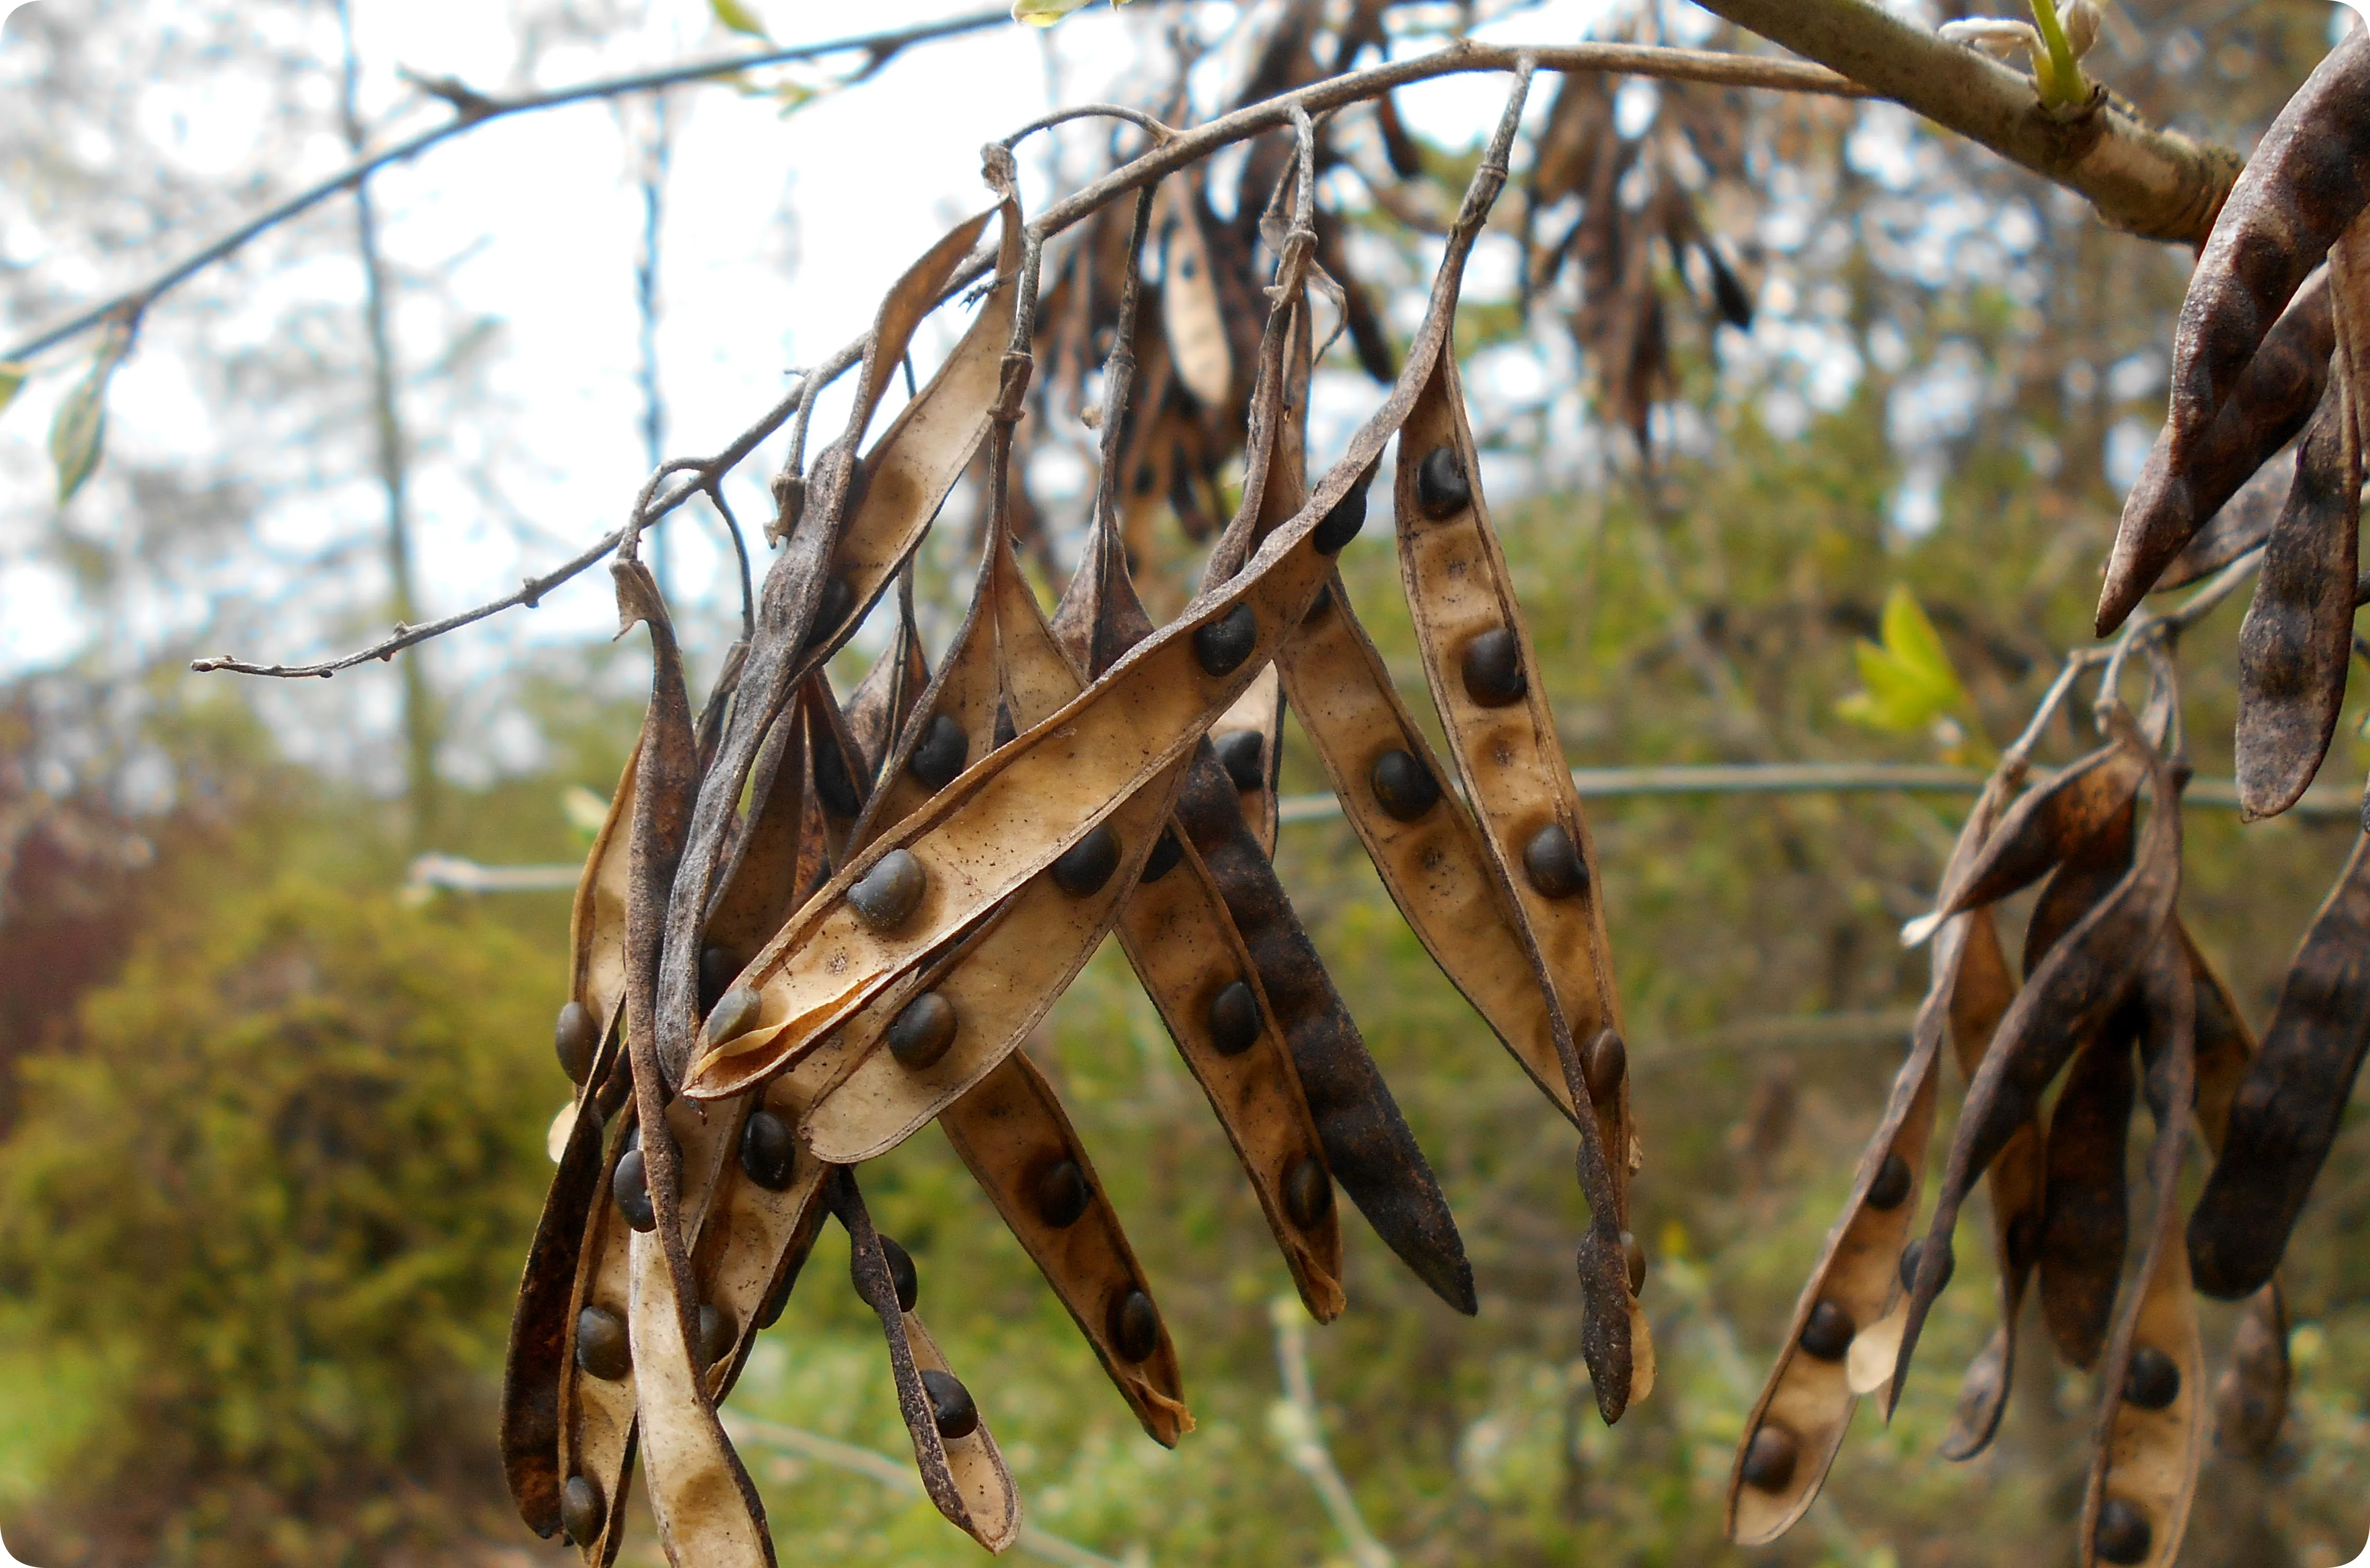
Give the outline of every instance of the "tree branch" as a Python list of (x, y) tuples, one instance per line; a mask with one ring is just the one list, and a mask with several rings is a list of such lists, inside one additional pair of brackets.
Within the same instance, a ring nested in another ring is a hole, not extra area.
[(411, 158), (464, 132), (498, 119), (734, 75), (742, 71), (846, 52), (868, 53), (867, 75), (910, 45), (966, 34), (1010, 23), (1009, 12), (1001, 6), (912, 27), (755, 52), (590, 82), (551, 92), (505, 99), (478, 94), (448, 78), (417, 85), (455, 107), (455, 118), (368, 156), (295, 194), (143, 282), (1, 352), (0, 362), (18, 362), (121, 316), (138, 316), (165, 293), (280, 225), (359, 183), (377, 169)]
[(2143, 236), (2202, 246), (2243, 161), (2232, 151), (2146, 126), (2100, 91), (2072, 111), (2053, 111), (2042, 106), (2034, 82), (1971, 47), (1939, 38), (1864, 0), (1703, 0), (1708, 10), (1829, 68), (2010, 160), (2088, 198), (2108, 225)]

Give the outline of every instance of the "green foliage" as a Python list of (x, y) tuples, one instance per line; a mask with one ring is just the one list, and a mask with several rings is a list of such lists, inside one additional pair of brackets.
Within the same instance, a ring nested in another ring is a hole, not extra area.
[(723, 26), (733, 32), (763, 40), (771, 37), (763, 20), (742, 0), (710, 0), (710, 7), (717, 20)]
[(20, 363), (0, 361), (0, 409), (5, 409), (19, 392), (29, 374), (28, 367)]
[(68, 502), (97, 468), (102, 451), (106, 419), (105, 401), (108, 386), (129, 346), (129, 335), (118, 328), (107, 333), (83, 378), (67, 393), (55, 412), (49, 436), (49, 451), (56, 474), (58, 502), (62, 506)]
[(1845, 697), (1836, 707), (1839, 715), (1879, 732), (1898, 734), (1930, 732), (1944, 724), (1947, 748), (1961, 751), (1965, 734), (1962, 721), (1972, 715), (1972, 702), (1939, 634), (1906, 584), (1896, 584), (1886, 599), (1881, 624), (1881, 643), (1860, 640), (1854, 647), (1855, 661), (1865, 689)]
[[(516, 937), (466, 914), (409, 911), (386, 895), (288, 879), (257, 887), (192, 876), (190, 899), (146, 934), (119, 983), (86, 998), (74, 1048), (29, 1064), (27, 1114), (0, 1154), (0, 1303), (14, 1366), (0, 1371), (0, 1436), (17, 1435), (1, 1497), (107, 1561), (146, 1539), (158, 1561), (194, 1564), (334, 1562), (421, 1529), (443, 1536), (490, 1458), (489, 1393), (518, 1264), (547, 1168), (539, 1134), (558, 1090), (545, 1055), (551, 974)], [(398, 1474), (443, 1482), (444, 1494), (388, 1487)]]

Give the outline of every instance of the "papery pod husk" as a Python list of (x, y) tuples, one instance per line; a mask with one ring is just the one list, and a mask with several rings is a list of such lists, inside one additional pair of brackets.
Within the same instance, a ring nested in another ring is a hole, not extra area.
[[(1122, 1299), (1131, 1289), (1154, 1301), (1150, 1287), (1087, 1154), (1050, 1083), (1024, 1052), (1015, 1052), (938, 1119), (949, 1142), (1045, 1276), (1150, 1437), (1171, 1448), (1195, 1424), (1183, 1401), (1177, 1355), (1164, 1321), (1152, 1355), (1130, 1363), (1122, 1353), (1110, 1323)], [(1066, 1227), (1049, 1224), (1032, 1202), (1035, 1181), (1043, 1171), (1065, 1159), (1076, 1164), (1090, 1198), (1083, 1214)]]
[(2244, 555), (2261, 547), (2284, 507), (2295, 478), (2295, 451), (2292, 444), (2266, 461), (2196, 533), (2157, 577), (2153, 591), (2167, 591), (2187, 586), (2215, 573)]
[[(1932, 981), (1913, 1025), (1909, 1055), (1894, 1077), (1886, 1109), (1864, 1150), (1850, 1194), (1797, 1301), (1781, 1349), (1745, 1422), (1726, 1490), (1723, 1533), (1740, 1546), (1766, 1545), (1789, 1530), (1816, 1500), (1867, 1386), (1858, 1386), (1872, 1363), (1879, 1383), (1892, 1372), (1886, 1341), (1898, 1325), (1892, 1309), (1900, 1296), (1899, 1260), (1916, 1216), (1936, 1109), (1940, 1049), (1962, 966), (1973, 938), (1978, 945), (1990, 932), (1990, 912), (1985, 908), (1944, 923), (1931, 954)], [(1792, 1441), (1796, 1458), (1781, 1484), (1769, 1488), (1746, 1482), (1747, 1456), (1764, 1428), (1775, 1428)], [(1953, 869), (1973, 856), (1990, 832), (2009, 789), (2008, 778), (1995, 775), (1971, 812), (1950, 857)], [(1853, 1330), (1848, 1343), (1832, 1359), (1812, 1354), (1801, 1344), (1814, 1312), (1824, 1303), (1846, 1315)], [(1873, 1205), (1868, 1195), (1890, 1157), (1902, 1160), (1910, 1179), (1904, 1197), (1887, 1209)]]
[(1923, 1322), (1944, 1281), (1958, 1211), (1973, 1182), (2037, 1109), (2042, 1094), (2077, 1043), (2102, 1025), (2135, 987), (2148, 951), (2167, 921), (2179, 889), (2180, 827), (2176, 776), (2120, 703), (2103, 706), (2100, 716), (2115, 744), (2141, 751), (2148, 757), (2152, 809), (2131, 870), (2048, 951), (2004, 1016), (1967, 1095), (1921, 1255), (1887, 1406), (1896, 1405)]
[[(794, 698), (772, 726), (753, 774), (750, 802), (732, 842), (722, 881), (703, 930), (703, 973), (714, 968), (736, 972), (765, 942), (799, 903), (805, 890), (800, 875), (811, 825), (820, 837), (820, 809), (812, 791), (808, 709), (803, 698)], [(705, 980), (700, 1003), (703, 1014), (715, 1004)], [(710, 961), (710, 952), (729, 955), (719, 963)]]
[(840, 1168), (830, 1184), (829, 1202), (849, 1235), (851, 1278), (858, 1296), (880, 1317), (888, 1346), (901, 1412), (906, 1424), (925, 1492), (942, 1515), (992, 1551), (1000, 1551), (1018, 1537), (1021, 1510), (1018, 1495), (990, 1432), (984, 1412), (974, 1432), (960, 1439), (947, 1439), (938, 1431), (919, 1374), (925, 1367), (951, 1372), (915, 1315), (901, 1311), (880, 1240), (864, 1206), (852, 1173)]
[(597, 1115), (573, 1117), (527, 1256), (513, 1311), (504, 1365), (499, 1437), (506, 1483), (525, 1524), (547, 1539), (560, 1528), (560, 1386), (567, 1365), (573, 1314), (569, 1309), (583, 1239), (594, 1203), (604, 1195), (600, 1184), (604, 1169), (601, 1124)]
[[(1210, 738), (1223, 758), (1228, 758), (1227, 771), (1237, 786), (1239, 807), (1262, 851), (1272, 858), (1280, 824), (1277, 787), (1285, 698), (1275, 664), (1269, 665), (1244, 694), (1212, 727)], [(1228, 749), (1235, 745), (1252, 750), (1257, 758), (1257, 781), (1246, 789), (1236, 773)]]
[[(1076, 701), (980, 764), (846, 866), (795, 917), (743, 976), (763, 986), (764, 1007), (755, 1028), (706, 1055), (696, 1066), (686, 1091), (712, 1095), (719, 1062), (748, 1055), (771, 1067), (792, 1064), (868, 999), (1076, 843), (1105, 812), (1179, 758), (1239, 695), (1306, 612), (1329, 571), (1307, 536), (1332, 504), (1367, 470), (1408, 411), (1444, 345), (1468, 230), (1462, 246), (1453, 243), (1407, 375), (1292, 523), (1275, 533), (1244, 571), (1139, 646)], [(893, 933), (865, 928), (845, 897), (846, 890), (897, 848), (910, 852), (924, 870), (927, 887), (913, 915)], [(1193, 651), (1195, 633), (1244, 607), (1249, 609), (1255, 634), (1240, 661), (1224, 676), (1203, 673)]]
[[(1943, 888), (1935, 912), (1904, 928), (1904, 940), (1915, 941), (1952, 914), (1999, 902), (2049, 872), (2114, 819), (2127, 814), (2146, 770), (2145, 762), (2128, 748), (2109, 744), (2076, 761), (2049, 780), (2025, 792), (2006, 811), (1989, 841)], [(2028, 942), (2027, 970), (2037, 956)]]
[(2280, 1289), (2275, 1280), (2250, 1297), (2232, 1339), (2230, 1364), (2215, 1388), (2214, 1439), (2220, 1452), (2256, 1461), (2267, 1458), (2277, 1447), (2286, 1417), (2292, 1375), (2288, 1351), (2288, 1322)]
[(2048, 1122), (2044, 1201), (2038, 1269), (2042, 1317), (2064, 1361), (2087, 1372), (2095, 1366), (2112, 1327), (2114, 1304), (2129, 1241), (2129, 1196), (2125, 1185), (2126, 1136), (2134, 1103), (2134, 1048), (2141, 1021), (2129, 1003), (2077, 1051)]
[(842, 710), (847, 732), (863, 755), (862, 787), (868, 794), (877, 790), (888, 751), (931, 680), (931, 672), (915, 617), (911, 574), (902, 576), (897, 623), (890, 648), (882, 652), (859, 683)]
[[(2139, 1278), (2119, 1319), (2100, 1371), (2101, 1398), (2082, 1520), (2080, 1549), (2083, 1568), (2109, 1560), (2135, 1568), (2169, 1568), (2179, 1554), (2204, 1445), (2203, 1361), (2180, 1222), (2179, 1180), (2194, 1093), (2194, 983), (2178, 934), (2167, 929), (2153, 945), (2144, 993), (2150, 1040), (2148, 1096), (2158, 1131), (2149, 1167), (2155, 1205)], [(2146, 1411), (2123, 1398), (2134, 1353), (2144, 1346), (2169, 1357), (2180, 1374), (2174, 1399), (2162, 1410)], [(2110, 1499), (2139, 1512), (2150, 1530), (2146, 1551), (2138, 1558), (2101, 1556), (2097, 1539), (2103, 1508)]]
[(2370, 156), (2370, 40), (2358, 29), (2337, 43), (2273, 120), (2234, 184), (2192, 275), (2175, 329), (2169, 428), (2172, 459), (2177, 466), (2207, 431), (2282, 309), (2370, 196), (2359, 172)]
[[(731, 1350), (706, 1369), (705, 1383), (710, 1401), (719, 1405), (738, 1378), (766, 1318), (786, 1301), (810, 1253), (826, 1213), (831, 1169), (800, 1147), (787, 1185), (777, 1192), (751, 1180), (737, 1157), (722, 1162), (693, 1255), (703, 1301), (725, 1315), (733, 1336)], [(763, 1107), (794, 1125), (797, 1101), (788, 1078), (751, 1099), (750, 1112)]]
[(636, 1454), (636, 1393), (632, 1371), (619, 1381), (592, 1378), (578, 1366), (576, 1347), (580, 1313), (588, 1306), (599, 1307), (625, 1322), (628, 1317), (630, 1285), (629, 1230), (612, 1198), (611, 1179), (636, 1122), (629, 1104), (608, 1140), (586, 1221), (576, 1276), (567, 1303), (558, 1392), (558, 1477), (561, 1487), (569, 1477), (581, 1474), (598, 1487), (605, 1513), (602, 1533), (580, 1548), (586, 1563), (602, 1568), (614, 1562), (621, 1546), (625, 1493)]
[(1234, 361), (1205, 231), (1197, 182), (1189, 178), (1163, 183), (1156, 200), (1154, 228), (1160, 236), (1164, 257), (1163, 279), (1159, 293), (1159, 317), (1178, 381), (1203, 409), (1224, 409), (1229, 402), (1235, 381)]
[(2171, 462), (2170, 428), (2160, 433), (2127, 498), (2101, 592), (2096, 629), (2102, 638), (2117, 629), (2145, 593), (2180, 585), (2201, 575), (2200, 560), (2225, 548), (2222, 539), (2248, 525), (2249, 508), (2230, 506), (2253, 487), (2253, 479), (2307, 424), (2327, 386), (2335, 329), (2326, 271), (2307, 280), (2255, 352), (2211, 426), (2177, 471)]
[(2236, 739), (2236, 773), (2242, 814), (2249, 820), (2278, 814), (2300, 798), (2318, 770), (2341, 713), (2352, 655), (2363, 457), (2353, 427), (2353, 391), (2339, 375), (2300, 442), (2289, 500), (2266, 540), (2262, 569), (2238, 638), (2239, 703)]
[(2370, 1038), (2370, 838), (2358, 838), (2336, 885), (2315, 917), (2285, 976), (2261, 1048), (2228, 1106), (2226, 1137), (2218, 1159), (2189, 1220), (2187, 1242), (2198, 1290), (2229, 1300), (2252, 1294), (2268, 1285), (2332, 1143)]

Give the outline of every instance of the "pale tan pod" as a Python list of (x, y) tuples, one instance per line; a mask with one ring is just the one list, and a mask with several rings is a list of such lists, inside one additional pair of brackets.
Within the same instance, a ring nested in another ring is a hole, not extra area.
[(604, 1084), (614, 1066), (620, 1048), (617, 1023), (626, 984), (625, 924), (630, 884), (629, 845), (639, 743), (627, 763), (603, 824), (591, 848), (571, 905), (570, 926), (571, 967), (570, 998), (584, 1007), (602, 1036), (593, 1063), (576, 1098), (580, 1106)]
[(1257, 759), (1257, 783), (1240, 790), (1238, 799), (1246, 819), (1263, 851), (1272, 858), (1279, 828), (1279, 801), (1275, 785), (1283, 716), (1283, 692), (1275, 664), (1263, 668), (1248, 691), (1213, 724), (1209, 736), (1225, 758), (1235, 744), (1250, 748)]
[(559, 1475), (561, 1482), (581, 1474), (599, 1487), (606, 1516), (602, 1535), (581, 1549), (586, 1562), (603, 1566), (614, 1561), (622, 1543), (623, 1495), (634, 1459), (636, 1396), (632, 1371), (620, 1380), (600, 1379), (583, 1372), (576, 1361), (579, 1318), (583, 1308), (596, 1306), (627, 1321), (630, 1290), (629, 1229), (611, 1197), (611, 1178), (632, 1124), (630, 1102), (604, 1160), (580, 1260), (577, 1284), (568, 1309), (565, 1355), (559, 1389)]
[(938, 719), (950, 721), (963, 735), (965, 753), (959, 771), (976, 764), (992, 750), (1003, 693), (997, 656), (994, 591), (1003, 558), (1009, 559), (1009, 549), (984, 548), (972, 600), (961, 627), (881, 762), (878, 784), (869, 793), (852, 841), (860, 850), (928, 802), (946, 786), (929, 784), (915, 771), (916, 752), (928, 753), (927, 742)]
[[(1337, 577), (1327, 598), (1306, 618), (1276, 662), (1291, 704), (1378, 874), (1416, 936), (1534, 1081), (1568, 1117), (1577, 1117), (1557, 1050), (1545, 992), (1495, 886), (1471, 813), (1391, 682), (1379, 654), (1359, 623)], [(1376, 760), (1390, 749), (1406, 749), (1441, 784), (1441, 799), (1414, 822), (1400, 822), (1378, 806), (1369, 779)]]
[(703, 943), (730, 953), (736, 970), (762, 947), (800, 900), (799, 870), (810, 811), (808, 731), (804, 700), (795, 697), (770, 726), (752, 778), (749, 806), (735, 835), (716, 896), (703, 927)]
[(1175, 181), (1163, 184), (1156, 199), (1156, 228), (1164, 235), (1164, 272), (1160, 296), (1162, 324), (1180, 383), (1205, 409), (1225, 408), (1233, 380), (1231, 350), (1213, 274), (1207, 243), (1200, 227), (1197, 200), (1189, 183)]
[[(693, 1262), (705, 1301), (728, 1313), (734, 1337), (731, 1351), (707, 1369), (705, 1383), (710, 1398), (719, 1404), (744, 1365), (755, 1339), (764, 1308), (802, 1266), (826, 1212), (822, 1197), (830, 1169), (799, 1148), (789, 1184), (777, 1192), (750, 1180), (733, 1158), (719, 1174), (718, 1194), (702, 1227)], [(779, 1104), (786, 1097), (778, 1087), (761, 1101), (793, 1125), (796, 1113)]]
[[(942, 1440), (946, 1462), (968, 1512), (968, 1531), (990, 1552), (1001, 1553), (1018, 1539), (1021, 1522), (1021, 1500), (983, 1412), (976, 1429), (962, 1438)], [(903, 1313), (904, 1329), (917, 1371), (926, 1369), (955, 1375), (918, 1315)]]
[[(938, 1119), (948, 1138), (1058, 1295), (1150, 1436), (1169, 1447), (1194, 1424), (1183, 1402), (1177, 1357), (1164, 1322), (1153, 1353), (1138, 1363), (1122, 1356), (1110, 1323), (1127, 1292), (1137, 1291), (1151, 1302), (1150, 1288), (1086, 1153), (1051, 1086), (1024, 1052), (1017, 1052)], [(1077, 1218), (1064, 1227), (1050, 1223), (1031, 1196), (1043, 1172), (1065, 1160), (1076, 1164), (1089, 1201)]]

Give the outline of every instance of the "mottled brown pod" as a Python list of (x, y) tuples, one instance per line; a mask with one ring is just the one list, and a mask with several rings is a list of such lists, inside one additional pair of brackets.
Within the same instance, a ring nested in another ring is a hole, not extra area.
[(2082, 757), (2053, 778), (2023, 794), (2006, 811), (1984, 848), (1944, 885), (1936, 912), (1904, 928), (1904, 941), (1916, 942), (1952, 914), (2000, 901), (2044, 875), (2115, 819), (2126, 813), (2147, 770), (2144, 759), (2129, 748), (2109, 745)]
[(2133, 1060), (2138, 1020), (2128, 1004), (2077, 1052), (2049, 1119), (2038, 1268), (2043, 1318), (2064, 1360), (2086, 1371), (2093, 1366), (2109, 1336), (2129, 1237), (2129, 1202), (2125, 1185), (2126, 1137), (2135, 1098)]

